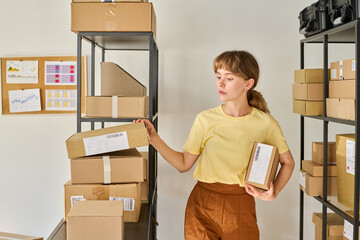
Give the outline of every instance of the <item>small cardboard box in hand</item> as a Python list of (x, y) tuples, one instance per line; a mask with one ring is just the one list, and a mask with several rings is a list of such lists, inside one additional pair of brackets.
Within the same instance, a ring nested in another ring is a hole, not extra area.
[(277, 147), (275, 146), (255, 142), (252, 151), (247, 171), (245, 178), (245, 182), (263, 191), (265, 190), (269, 190), (270, 186), (270, 182), (274, 180), (277, 170), (279, 162), (279, 153)]

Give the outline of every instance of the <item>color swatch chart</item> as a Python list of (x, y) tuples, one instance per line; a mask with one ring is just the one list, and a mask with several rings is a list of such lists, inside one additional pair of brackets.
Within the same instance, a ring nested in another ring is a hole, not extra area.
[(77, 63), (74, 61), (63, 61), (59, 62), (55, 61), (45, 61), (45, 85), (76, 85), (77, 80), (76, 77), (76, 67)]
[(46, 110), (55, 111), (72, 111), (77, 109), (77, 90), (68, 90), (64, 89), (60, 90), (51, 90), (47, 89), (46, 92)]
[(11, 113), (22, 112), (41, 111), (40, 90), (41, 89), (27, 89), (25, 90), (12, 90), (8, 92), (9, 94), (9, 101), (10, 111)]

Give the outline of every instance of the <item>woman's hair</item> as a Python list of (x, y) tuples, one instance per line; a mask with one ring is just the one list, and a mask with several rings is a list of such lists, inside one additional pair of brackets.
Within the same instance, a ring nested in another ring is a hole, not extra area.
[(213, 63), (214, 69), (215, 74), (218, 69), (222, 68), (227, 70), (238, 76), (242, 77), (246, 80), (253, 78), (254, 82), (252, 88), (247, 91), (247, 97), (249, 105), (258, 109), (262, 110), (263, 112), (270, 113), (265, 100), (261, 93), (255, 90), (254, 89), (258, 83), (259, 73), (259, 66), (256, 60), (253, 55), (248, 52), (244, 51), (226, 51), (215, 58)]

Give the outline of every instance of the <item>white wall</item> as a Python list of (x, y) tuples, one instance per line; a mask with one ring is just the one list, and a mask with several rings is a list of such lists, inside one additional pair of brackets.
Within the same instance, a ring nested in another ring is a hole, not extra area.
[[(290, 182), (274, 202), (257, 201), (258, 221), (261, 233), (261, 239), (298, 239), (299, 231), (299, 197), (298, 180), (300, 137), (300, 117), (292, 113), (291, 86), (293, 79), (293, 71), (300, 66), (300, 49), (299, 40), (303, 38), (298, 32), (298, 13), (313, 1), (294, 1), (278, 0), (274, 1), (204, 0), (153, 0), (157, 18), (157, 42), (159, 49), (160, 65), (159, 134), (173, 148), (181, 151), (194, 118), (198, 112), (220, 104), (216, 91), (212, 62), (217, 55), (226, 50), (243, 49), (252, 52), (260, 63), (261, 73), (258, 89), (264, 94), (273, 115), (279, 122), (296, 161), (296, 168)], [(65, 146), (65, 139), (76, 131), (76, 118), (73, 114), (62, 115), (0, 115), (0, 231), (14, 232), (48, 237), (62, 217), (63, 209), (63, 185), (71, 176)], [(2, 0), (0, 10), (0, 57), (23, 56), (41, 56), (76, 55), (76, 35), (70, 31), (70, 0), (17, 0)], [(192, 177), (192, 171), (181, 175), (160, 157), (159, 161), (158, 204), (158, 240), (183, 239), (184, 210), (188, 196), (195, 182)], [(126, 53), (119, 57), (112, 55), (107, 59), (116, 59), (140, 80), (146, 82), (148, 72), (146, 55), (133, 55)], [(311, 159), (310, 145), (312, 141), (322, 140), (322, 124), (318, 121), (306, 119), (306, 158)], [(321, 211), (320, 204), (311, 198), (305, 196), (305, 228), (304, 239), (314, 239), (314, 227), (311, 221), (311, 211)], [(318, 45), (306, 47), (306, 67), (322, 67), (322, 46)], [(330, 48), (330, 61), (354, 57), (353, 47), (336, 45), (343, 50), (340, 54), (334, 46)], [(353, 128), (330, 124), (331, 130), (329, 136), (333, 140), (336, 133), (353, 131)], [(89, 46), (85, 44), (84, 53), (89, 55)]]

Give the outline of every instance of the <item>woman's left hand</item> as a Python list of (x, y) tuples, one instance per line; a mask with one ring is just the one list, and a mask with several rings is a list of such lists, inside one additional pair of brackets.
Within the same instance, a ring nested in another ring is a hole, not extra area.
[(276, 197), (274, 191), (274, 187), (272, 182), (270, 182), (270, 186), (269, 190), (262, 192), (258, 190), (254, 187), (246, 183), (244, 185), (245, 188), (247, 193), (255, 198), (257, 198), (266, 201), (271, 201), (275, 199)]

